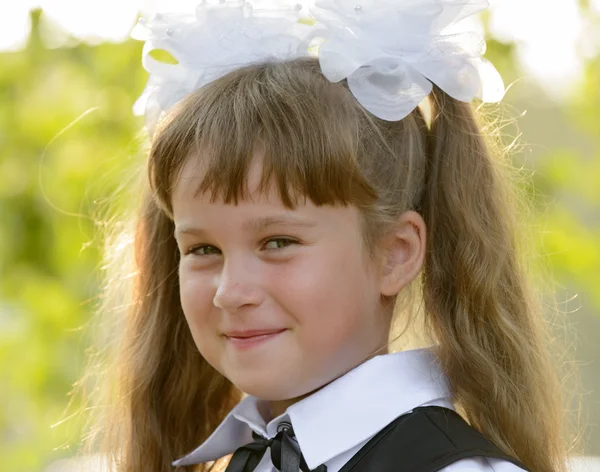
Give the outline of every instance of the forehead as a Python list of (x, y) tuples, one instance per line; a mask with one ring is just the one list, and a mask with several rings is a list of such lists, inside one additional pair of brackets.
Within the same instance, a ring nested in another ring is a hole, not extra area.
[(291, 209), (284, 204), (274, 183), (261, 190), (259, 186), (262, 174), (260, 159), (254, 159), (247, 175), (247, 194), (237, 202), (226, 202), (221, 198), (212, 198), (207, 192), (199, 193), (198, 188), (205, 174), (197, 159), (190, 159), (185, 164), (175, 186), (173, 194), (173, 216), (178, 233), (187, 228), (208, 225), (228, 229), (228, 231), (247, 230), (262, 230), (274, 226), (317, 228), (326, 232), (348, 234), (360, 232), (360, 213), (354, 205), (334, 204), (317, 205), (305, 196), (297, 198), (297, 205)]
[[(207, 171), (205, 162), (196, 156), (190, 156), (183, 165), (175, 182), (172, 194), (173, 198), (173, 205), (184, 200), (207, 200), (216, 201), (222, 200), (209, 191), (201, 192), (200, 189), (205, 180)], [(281, 203), (281, 198), (276, 190), (276, 186), (273, 181), (261, 189), (261, 182), (263, 174), (262, 155), (261, 151), (256, 151), (250, 160), (248, 171), (243, 178), (242, 199), (250, 202), (267, 201), (273, 204)], [(239, 185), (239, 182), (231, 182), (229, 186)]]

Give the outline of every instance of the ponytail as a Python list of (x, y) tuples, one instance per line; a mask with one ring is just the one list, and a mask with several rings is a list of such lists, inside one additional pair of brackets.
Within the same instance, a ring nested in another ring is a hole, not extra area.
[(563, 408), (559, 378), (550, 354), (542, 316), (520, 260), (515, 206), (503, 165), (489, 152), (470, 105), (453, 99), (436, 87), (430, 96), (431, 110), (426, 188), (421, 207), (428, 230), (428, 244), (423, 275), (423, 292), (427, 326), (436, 337), (440, 349), (439, 356), (458, 404), (471, 424), (506, 452), (524, 463), (528, 469), (538, 472), (562, 472), (566, 470), (562, 432)]
[[(232, 149), (254, 149), (258, 136), (286, 137), (269, 141), (271, 158), (264, 164), (281, 189), (290, 188), (320, 204), (333, 202), (358, 206), (364, 219), (365, 247), (375, 254), (376, 242), (404, 211), (418, 209), (428, 227), (427, 250), (422, 276), (426, 320), (459, 407), (469, 422), (505, 451), (536, 472), (565, 472), (564, 452), (561, 440), (562, 414), (559, 384), (550, 355), (541, 317), (519, 257), (516, 218), (504, 167), (489, 153), (469, 105), (454, 100), (436, 88), (430, 96), (432, 113), (430, 130), (419, 108), (400, 121), (392, 122), (372, 117), (356, 100), (343, 81), (333, 84), (322, 73), (318, 58), (266, 63), (240, 68), (183, 101), (157, 131), (150, 153), (150, 191), (146, 191), (133, 241), (136, 268), (116, 265), (111, 284), (120, 288), (124, 280), (132, 281), (133, 291), (124, 304), (107, 289), (101, 317), (115, 333), (115, 340), (103, 348), (97, 371), (115, 378), (101, 381), (110, 389), (109, 418), (97, 434), (119, 472), (172, 471), (171, 462), (207, 438), (243, 395), (201, 356), (187, 326), (178, 295), (178, 252), (169, 211), (175, 179), (189, 156), (200, 156), (210, 178), (209, 187), (220, 195), (242, 195), (253, 153), (243, 153), (231, 160)], [(215, 470), (226, 461), (195, 467), (200, 472)], [(306, 100), (297, 106), (298, 90)]]
[[(131, 302), (125, 306), (106, 311), (105, 315), (119, 316), (118, 322), (112, 323), (116, 340), (101, 348), (105, 363), (96, 367), (99, 375), (101, 367), (106, 397), (102, 397), (101, 412), (85, 447), (85, 453), (97, 452), (107, 460), (104, 470), (112, 472), (165, 472), (173, 470), (171, 462), (189, 452), (210, 435), (231, 409), (241, 398), (241, 392), (211, 366), (197, 351), (181, 310), (176, 277), (178, 261), (177, 249), (173, 234), (173, 223), (159, 206), (148, 189), (144, 194), (136, 226), (132, 249), (135, 261)], [(206, 463), (194, 468), (197, 472), (217, 471), (219, 464)], [(110, 284), (124, 283), (122, 278), (115, 278)]]

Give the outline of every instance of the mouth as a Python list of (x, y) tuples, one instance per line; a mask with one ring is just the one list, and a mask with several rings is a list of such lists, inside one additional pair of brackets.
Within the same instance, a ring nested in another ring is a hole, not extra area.
[(240, 331), (231, 331), (224, 333), (226, 337), (241, 338), (246, 338), (272, 334), (284, 331), (287, 328), (281, 328), (279, 329), (260, 329)]
[(243, 332), (244, 333), (230, 333), (225, 336), (227, 342), (237, 349), (246, 349), (258, 346), (277, 337), (287, 330), (287, 328), (275, 331), (271, 330), (269, 331), (265, 330), (259, 331), (259, 330)]

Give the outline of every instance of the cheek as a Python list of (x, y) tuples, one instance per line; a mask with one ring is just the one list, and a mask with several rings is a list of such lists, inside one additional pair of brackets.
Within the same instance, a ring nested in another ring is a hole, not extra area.
[(278, 284), (277, 292), (286, 296), (285, 301), (281, 300), (303, 328), (311, 331), (309, 335), (319, 343), (326, 339), (333, 343), (342, 341), (371, 322), (378, 298), (375, 285), (368, 275), (360, 257), (351, 252), (353, 248), (344, 251), (338, 250), (321, 251), (295, 265), (286, 272), (274, 273), (271, 278), (272, 282)]
[(212, 300), (214, 296), (213, 290), (210, 282), (210, 278), (205, 275), (182, 269), (179, 274), (180, 294), (181, 305), (185, 316), (195, 338), (198, 331), (203, 332), (200, 328), (208, 326), (214, 323)]
[(204, 359), (224, 375), (221, 366), (221, 354), (222, 348), (221, 341), (217, 335), (218, 329), (218, 315), (212, 303), (214, 292), (211, 288), (210, 277), (196, 272), (180, 271), (180, 299), (183, 311), (191, 334), (197, 349)]

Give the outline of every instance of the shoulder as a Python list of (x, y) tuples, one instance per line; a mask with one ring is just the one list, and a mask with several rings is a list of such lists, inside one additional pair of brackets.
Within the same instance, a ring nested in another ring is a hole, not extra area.
[(438, 472), (524, 472), (524, 470), (510, 462), (501, 459), (497, 459), (480, 457), (473, 457), (475, 458), (463, 459), (455, 462), (443, 468)]

